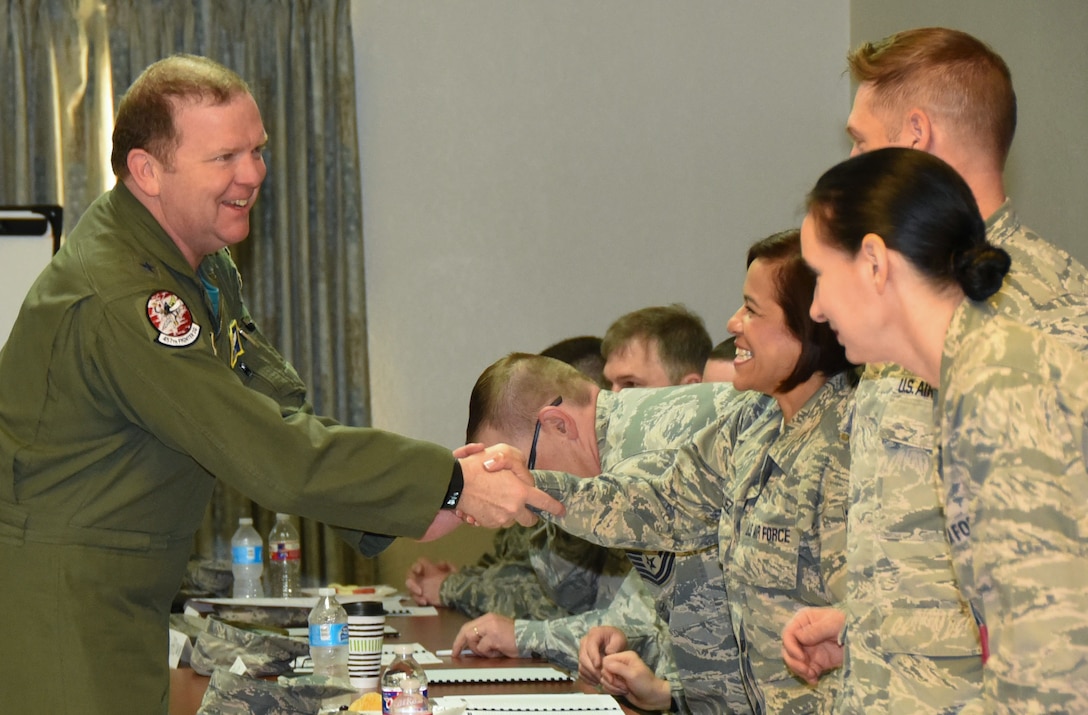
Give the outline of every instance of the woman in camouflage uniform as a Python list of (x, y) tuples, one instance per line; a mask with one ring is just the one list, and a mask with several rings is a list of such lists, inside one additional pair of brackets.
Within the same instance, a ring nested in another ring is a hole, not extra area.
[[(829, 711), (836, 679), (828, 676), (813, 689), (789, 673), (781, 658), (779, 632), (801, 606), (828, 605), (842, 598), (848, 468), (848, 409), (853, 391), (853, 371), (833, 333), (807, 316), (816, 279), (801, 260), (799, 232), (793, 229), (757, 242), (749, 251), (743, 306), (728, 323), (737, 345), (735, 388), (750, 392), (736, 399), (752, 401), (753, 409), (739, 409), (733, 423), (697, 435), (692, 443), (678, 450), (649, 450), (617, 464), (596, 479), (586, 480), (552, 472), (533, 472), (537, 485), (565, 503), (566, 517), (555, 520), (561, 527), (595, 543), (633, 549), (656, 549), (678, 552), (716, 547), (727, 590), (734, 631), (739, 644), (743, 679), (753, 710), (758, 713), (808, 713)], [(617, 657), (610, 687), (617, 692), (641, 692), (648, 669), (632, 670)]]
[(1008, 253), (986, 242), (985, 227), (970, 189), (953, 169), (931, 155), (904, 149), (885, 149), (852, 158), (825, 173), (811, 193), (802, 235), (805, 258), (819, 276), (811, 315), (830, 324), (854, 361), (896, 361), (939, 389), (933, 397), (940, 434), (938, 464), (955, 571), (962, 592), (979, 625), (984, 667), (981, 701), (971, 704), (989, 712), (1088, 712), (1088, 474), (1087, 467), (1088, 366), (1085, 361), (1088, 299), (1072, 294), (1017, 322), (1001, 314), (1000, 286), (1010, 264)]

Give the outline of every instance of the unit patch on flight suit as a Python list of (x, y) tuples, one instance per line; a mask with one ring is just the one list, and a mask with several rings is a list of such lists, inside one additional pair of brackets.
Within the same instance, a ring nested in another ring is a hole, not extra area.
[(147, 311), (148, 319), (159, 334), (157, 341), (164, 345), (175, 347), (184, 347), (195, 343), (200, 332), (200, 326), (195, 323), (189, 309), (177, 295), (168, 291), (157, 291), (150, 296), (147, 303)]

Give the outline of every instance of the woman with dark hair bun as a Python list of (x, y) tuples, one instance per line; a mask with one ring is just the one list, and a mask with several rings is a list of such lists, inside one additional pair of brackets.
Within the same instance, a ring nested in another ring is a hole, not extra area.
[(1007, 252), (986, 242), (984, 225), (971, 191), (955, 171), (932, 155), (907, 149), (883, 149), (854, 157), (826, 171), (810, 194), (802, 234), (802, 255), (818, 276), (810, 315), (829, 324), (853, 362), (896, 362), (939, 389), (932, 394), (940, 433), (937, 458), (956, 578), (979, 626), (984, 667), (982, 697), (988, 711), (1088, 711), (1088, 428), (1087, 298), (1066, 294), (1039, 313), (1016, 321), (1002, 315), (1002, 281), (1011, 266)]

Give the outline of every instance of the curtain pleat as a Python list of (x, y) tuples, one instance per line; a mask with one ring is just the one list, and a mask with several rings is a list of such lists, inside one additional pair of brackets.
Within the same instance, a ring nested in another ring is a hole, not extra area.
[[(268, 174), (253, 212), (250, 238), (232, 250), (243, 276), (245, 299), (263, 331), (295, 367), (308, 387), (315, 411), (351, 425), (370, 424), (365, 312), (360, 175), (356, 125), (353, 47), (349, 0), (250, 0), (231, 2), (204, 0), (8, 0), (8, 22), (0, 32), (0, 66), (13, 69), (0, 75), (0, 96), (14, 99), (0, 104), (0, 203), (62, 202), (69, 227), (87, 205), (112, 183), (108, 154), (110, 132), (97, 131), (104, 119), (112, 128), (113, 107), (137, 75), (151, 62), (178, 52), (206, 55), (237, 71), (250, 85), (268, 131)], [(373, 560), (364, 559), (321, 524), (303, 519), (301, 525), (305, 584), (371, 582), (375, 574)], [(205, 557), (229, 558), (229, 541), (240, 516), (253, 516), (258, 530), (267, 536), (275, 516), (220, 482), (193, 548)]]
[(108, 43), (101, 4), (88, 0), (7, 0), (0, 8), (0, 147), (0, 204), (59, 204), (65, 208), (65, 225), (71, 226), (87, 205), (113, 183), (108, 157), (110, 134), (99, 130), (104, 119), (112, 119), (113, 101), (108, 68)]

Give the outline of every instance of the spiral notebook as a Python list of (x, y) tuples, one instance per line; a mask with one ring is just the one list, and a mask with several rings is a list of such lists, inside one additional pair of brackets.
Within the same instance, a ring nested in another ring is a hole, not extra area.
[(495, 668), (456, 668), (426, 669), (428, 683), (445, 684), (519, 682), (569, 682), (575, 680), (574, 676), (566, 672), (550, 666), (535, 666), (529, 667)]
[(435, 698), (436, 710), (443, 709), (460, 710), (463, 706), (465, 715), (522, 715), (583, 712), (620, 714), (624, 712), (616, 700), (611, 695), (599, 694), (569, 693), (565, 694), (489, 695), (447, 696)]

